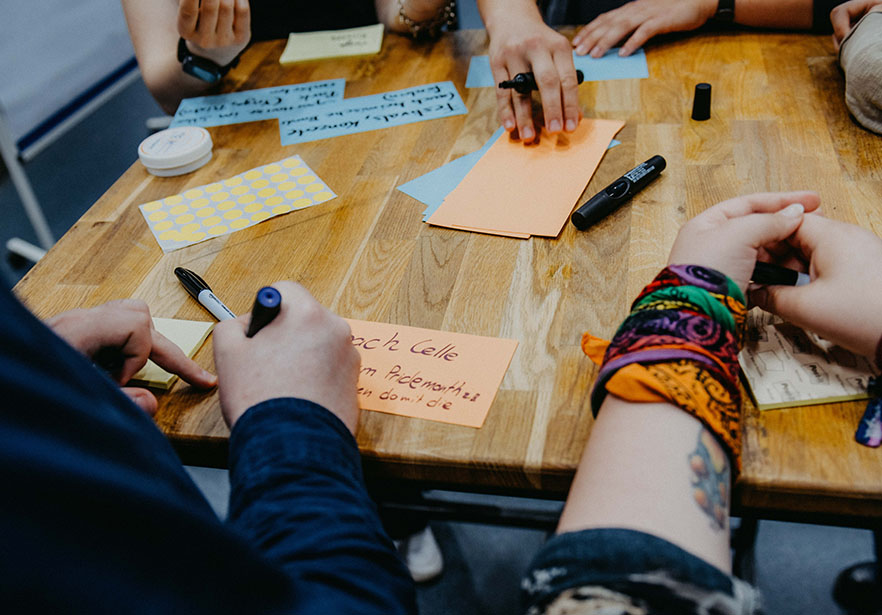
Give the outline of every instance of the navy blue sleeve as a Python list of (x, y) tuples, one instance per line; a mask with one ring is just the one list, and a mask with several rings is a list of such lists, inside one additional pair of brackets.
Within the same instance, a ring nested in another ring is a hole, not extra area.
[(6, 289), (0, 289), (0, 473), (3, 477), (0, 516), (0, 612), (127, 614), (181, 613), (209, 615), (280, 612), (291, 602), (289, 581), (281, 570), (221, 523), (185, 471), (170, 444), (148, 416), (123, 395), (118, 386), (23, 308)]
[(414, 584), (383, 528), (375, 507), (366, 490), (362, 476), (360, 455), (354, 438), (339, 419), (324, 408), (306, 400), (287, 398), (267, 401), (248, 410), (235, 425), (230, 439), (230, 465), (231, 497), (228, 524), (283, 569), (290, 578), (295, 602), (293, 611), (300, 615), (336, 613), (383, 614), (416, 613)]

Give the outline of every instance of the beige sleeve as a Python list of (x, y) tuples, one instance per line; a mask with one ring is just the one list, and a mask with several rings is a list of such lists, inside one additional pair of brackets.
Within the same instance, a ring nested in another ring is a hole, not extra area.
[(882, 12), (868, 12), (854, 27), (842, 42), (839, 54), (839, 60), (846, 77), (845, 98), (848, 108), (857, 121), (868, 130), (882, 134)]

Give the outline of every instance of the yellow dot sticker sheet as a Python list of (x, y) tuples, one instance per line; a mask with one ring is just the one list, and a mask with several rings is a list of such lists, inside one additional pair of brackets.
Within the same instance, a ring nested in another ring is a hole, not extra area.
[(190, 189), (182, 193), (140, 205), (139, 208), (163, 251), (168, 252), (252, 226), (272, 217), (308, 207), (333, 199), (337, 196), (297, 155), (280, 161), (255, 168), (225, 180)]

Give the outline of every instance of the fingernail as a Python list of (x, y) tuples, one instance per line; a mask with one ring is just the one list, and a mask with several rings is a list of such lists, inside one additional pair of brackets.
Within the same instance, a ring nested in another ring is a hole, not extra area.
[(533, 139), (534, 135), (532, 128), (527, 127), (529, 128), (525, 128), (522, 132), (522, 136), (524, 140), (529, 141)]
[(624, 57), (628, 55), (627, 49), (623, 47), (619, 49), (618, 54), (620, 57)]
[(595, 58), (599, 58), (601, 54), (599, 48), (595, 46), (591, 51), (590, 55)]
[(783, 215), (793, 217), (797, 217), (803, 215), (805, 210), (804, 206), (799, 203), (794, 203), (779, 212)]
[(567, 132), (571, 132), (575, 131), (577, 127), (577, 123), (575, 120), (569, 119), (566, 123), (566, 128)]
[(560, 120), (555, 119), (550, 122), (549, 129), (549, 131), (553, 133), (555, 132), (559, 132), (562, 128)]
[(588, 52), (587, 47), (583, 45), (579, 45), (576, 49), (577, 56), (578, 55), (584, 55)]
[(506, 120), (504, 123), (504, 127), (506, 131), (510, 132), (514, 130), (515, 126), (514, 122), (511, 120)]

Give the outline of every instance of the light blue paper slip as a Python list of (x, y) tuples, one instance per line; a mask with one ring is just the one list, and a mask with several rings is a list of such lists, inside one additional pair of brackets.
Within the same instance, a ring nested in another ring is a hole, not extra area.
[[(580, 56), (573, 54), (575, 68), (584, 72), (584, 81), (593, 81), (648, 78), (648, 69), (645, 53), (642, 48), (627, 57), (622, 57), (618, 55), (619, 48), (612, 48), (603, 57), (595, 59), (588, 55)], [(470, 63), (466, 84), (466, 88), (487, 87), (496, 87), (492, 74), (488, 56), (472, 56)]]
[(189, 125), (205, 127), (227, 125), (246, 122), (278, 118), (281, 114), (333, 103), (343, 99), (345, 79), (336, 79), (288, 85), (185, 99), (180, 103), (170, 127)]
[(424, 222), (441, 204), (446, 197), (462, 180), (477, 162), (499, 137), (505, 132), (501, 126), (480, 149), (449, 162), (434, 170), (422, 176), (416, 178), (398, 187), (398, 190), (429, 206), (423, 213)]
[(342, 100), (310, 109), (306, 108), (279, 115), (279, 125), (282, 146), (385, 128), (421, 121), (453, 116), (467, 113), (467, 109), (452, 82), (447, 81), (379, 94)]

